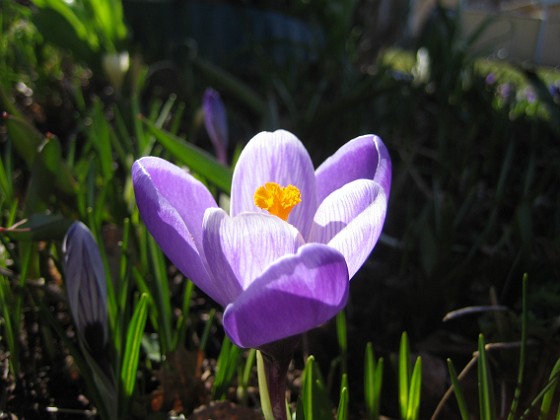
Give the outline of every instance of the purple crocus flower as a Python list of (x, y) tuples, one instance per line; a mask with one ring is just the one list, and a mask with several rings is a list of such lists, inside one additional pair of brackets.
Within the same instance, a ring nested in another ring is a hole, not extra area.
[(215, 149), (218, 160), (223, 164), (227, 164), (228, 127), (226, 113), (224, 105), (218, 92), (211, 88), (207, 88), (204, 93), (203, 100), (204, 121), (206, 129)]
[(98, 247), (89, 229), (81, 222), (74, 222), (67, 231), (62, 245), (63, 257), (63, 268), (65, 275), (65, 282), (69, 305), (80, 339), (85, 340), (91, 350), (99, 350), (103, 348), (107, 340), (107, 298), (106, 279), (103, 265)]
[(136, 199), (140, 213), (148, 229), (173, 263), (202, 290), (225, 308), (223, 322), (226, 333), (234, 343), (241, 347), (260, 347), (307, 331), (327, 321), (343, 308), (347, 301), (349, 281), (364, 262), (377, 242), (384, 222), (391, 181), (391, 163), (386, 147), (377, 136), (367, 135), (356, 138), (347, 143), (315, 170), (307, 150), (293, 134), (280, 130), (272, 133), (262, 132), (249, 141), (239, 158), (233, 174), (230, 215), (218, 207), (212, 195), (204, 185), (184, 170), (158, 157), (146, 157), (134, 162), (132, 176)]

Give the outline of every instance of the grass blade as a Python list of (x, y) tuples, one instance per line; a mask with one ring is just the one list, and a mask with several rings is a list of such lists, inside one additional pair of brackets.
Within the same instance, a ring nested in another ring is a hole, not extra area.
[(261, 352), (257, 350), (257, 362), (258, 384), (261, 407), (265, 420), (274, 420), (274, 417), (270, 400), (266, 375), (263, 357)]
[(522, 281), (522, 305), (521, 328), (521, 344), (518, 369), (518, 374), (516, 386), (508, 418), (508, 420), (513, 420), (516, 418), (517, 408), (519, 403), (523, 381), (525, 360), (526, 356), (527, 334), (527, 317), (528, 313), (527, 302), (527, 287), (528, 279), (527, 274), (524, 274)]
[(549, 381), (550, 387), (546, 391), (543, 396), (542, 403), (541, 401), (540, 415), (539, 419), (543, 420), (547, 418), (551, 409), (552, 404), (557, 385), (559, 374), (560, 376), (560, 357), (556, 362), (552, 369), (551, 373), (549, 377)]
[[(337, 420), (347, 420), (349, 415), (348, 410), (348, 406), (349, 394), (348, 389), (345, 385), (341, 390), (339, 404), (337, 412)], [(346, 377), (346, 375), (343, 376)]]
[[(122, 386), (123, 398), (127, 402), (131, 395), (133, 394), (136, 382), (137, 371), (141, 344), (148, 313), (149, 296), (144, 293), (141, 296), (136, 306), (129, 325), (127, 333), (126, 343), (120, 377)], [(122, 407), (126, 407), (126, 403)]]
[(452, 361), (451, 359), (447, 359), (447, 363), (453, 388), (454, 393), (456, 398), (462, 420), (468, 420), (471, 418), (460, 386), (458, 377)]
[(313, 356), (309, 356), (306, 363), (303, 374), (302, 392), (304, 419), (324, 419), (332, 417), (331, 407), (321, 374)]
[(157, 127), (153, 122), (147, 119), (142, 120), (149, 132), (157, 138), (161, 145), (179, 161), (187, 166), (193, 171), (201, 175), (207, 179), (228, 194), (231, 187), (232, 173), (231, 169), (220, 164), (215, 158), (205, 151), (170, 133)]
[(401, 416), (403, 419), (407, 417), (409, 395), (410, 365), (410, 349), (406, 332), (403, 332), (401, 336), (399, 354), (398, 376), (399, 394), (399, 403)]
[(412, 374), (410, 382), (410, 387), (408, 395), (408, 403), (406, 419), (409, 420), (417, 420), (419, 416), (421, 397), (422, 371), (422, 361), (420, 356), (416, 360)]
[(480, 416), (481, 420), (495, 420), (495, 415), (493, 391), (485, 346), (484, 338), (482, 334), (480, 334), (478, 348), (479, 355), (478, 362), (478, 382), (479, 396)]
[(364, 359), (364, 395), (367, 419), (375, 419), (379, 418), (379, 408), (383, 374), (383, 358), (381, 358), (376, 362), (373, 350), (372, 342), (369, 342), (366, 347)]
[(337, 314), (336, 319), (336, 328), (341, 360), (341, 366), (342, 374), (347, 374), (347, 336), (346, 319), (344, 309)]
[(231, 383), (235, 374), (240, 361), (241, 349), (234, 344), (225, 336), (216, 365), (216, 374), (213, 386), (212, 387), (212, 400), (219, 400), (227, 398), (227, 390)]

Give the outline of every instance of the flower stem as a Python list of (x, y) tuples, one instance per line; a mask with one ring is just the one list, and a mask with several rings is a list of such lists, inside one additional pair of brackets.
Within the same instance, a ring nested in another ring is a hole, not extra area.
[[(268, 391), (268, 401), (261, 402), (266, 420), (284, 420), (288, 419), (286, 405), (286, 392), (287, 374), (292, 358), (295, 347), (299, 341), (299, 337), (291, 337), (272, 343), (267, 344), (259, 348), (261, 356), (258, 361), (260, 365), (258, 370), (259, 374), (259, 391), (264, 394)], [(263, 400), (264, 395), (261, 395), (261, 400)]]

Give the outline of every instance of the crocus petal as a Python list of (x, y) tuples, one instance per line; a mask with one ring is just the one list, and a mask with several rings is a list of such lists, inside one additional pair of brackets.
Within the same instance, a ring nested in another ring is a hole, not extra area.
[(231, 198), (231, 215), (236, 215), (246, 211), (263, 212), (254, 203), (254, 195), (257, 188), (268, 182), (274, 182), (284, 187), (290, 184), (295, 186), (300, 190), (302, 202), (295, 207), (288, 218), (288, 222), (294, 225), (306, 237), (311, 227), (312, 218), (317, 206), (314, 169), (310, 156), (301, 142), (292, 134), (283, 130), (272, 132), (262, 132), (252, 138), (241, 153), (234, 171), (232, 183)]
[(359, 179), (343, 186), (332, 193), (321, 203), (314, 218), (314, 224), (307, 242), (314, 242), (325, 243), (341, 252), (344, 256), (348, 265), (349, 276), (351, 279), (369, 255), (376, 243), (381, 232), (385, 218), (387, 206), (387, 197), (383, 188), (376, 182), (364, 179)]
[(306, 244), (299, 249), (296, 255), (287, 256), (277, 261), (257, 279), (250, 286), (237, 300), (225, 309), (223, 321), (225, 330), (232, 341), (241, 347), (256, 347), (307, 331), (329, 320), (345, 306), (348, 294), (348, 273), (344, 257), (335, 250), (322, 244)]
[(203, 245), (206, 258), (209, 263), (209, 268), (216, 283), (215, 287), (220, 289), (223, 298), (218, 301), (224, 306), (237, 298), (242, 291), (272, 263), (286, 254), (295, 254), (299, 246), (303, 244), (303, 239), (297, 229), (277, 217), (258, 213), (244, 213), (234, 217), (230, 217), (221, 209), (207, 209), (203, 224)]
[(319, 203), (332, 192), (350, 182), (359, 179), (368, 179), (376, 181), (383, 189), (388, 198), (391, 185), (391, 161), (386, 147), (380, 138), (374, 135), (364, 135), (351, 140), (339, 149), (335, 154), (330, 157), (316, 170), (317, 186), (317, 197)]
[(145, 157), (135, 162), (132, 168), (132, 177), (136, 200), (141, 216), (149, 231), (173, 264), (207, 294), (213, 298), (220, 295), (220, 291), (215, 289), (209, 278), (205, 265), (202, 252), (202, 223), (205, 210), (210, 207), (217, 207), (215, 200), (203, 184), (180, 168), (162, 159), (154, 157)]

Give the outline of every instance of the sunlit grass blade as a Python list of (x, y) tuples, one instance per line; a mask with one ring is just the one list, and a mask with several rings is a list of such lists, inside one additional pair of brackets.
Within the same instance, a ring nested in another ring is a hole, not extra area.
[(556, 362), (552, 369), (551, 373), (549, 377), (549, 382), (550, 386), (548, 390), (544, 393), (540, 409), (540, 419), (543, 420), (547, 418), (550, 412), (555, 392), (557, 387), (558, 379), (560, 375), (560, 357)]
[(447, 359), (447, 363), (451, 381), (461, 417), (462, 420), (468, 420), (471, 418), (467, 406), (459, 381), (455, 368), (451, 359)]
[(410, 383), (410, 387), (408, 395), (408, 403), (406, 419), (409, 420), (417, 420), (419, 417), (421, 398), (422, 370), (422, 361), (419, 356), (416, 360), (412, 373)]
[(380, 404), (380, 398), (382, 386), (383, 372), (383, 358), (375, 360), (372, 343), (370, 341), (366, 347), (364, 360), (364, 394), (367, 419), (375, 419), (379, 418)]
[(302, 394), (303, 410), (305, 419), (325, 419), (332, 416), (331, 407), (321, 374), (313, 356), (309, 356), (306, 363), (303, 373), (302, 388)]
[(410, 349), (406, 332), (403, 332), (401, 336), (399, 352), (398, 377), (399, 397), (399, 403), (401, 416), (404, 420), (407, 415), (409, 398), (410, 366)]
[(216, 374), (212, 389), (212, 400), (219, 400), (227, 398), (227, 390), (233, 380), (239, 364), (241, 355), (241, 349), (234, 344), (226, 337), (225, 337), (223, 341), (219, 356), (216, 362)]
[(528, 279), (527, 274), (524, 274), (522, 280), (522, 303), (521, 326), (521, 345), (519, 359), (517, 381), (511, 406), (508, 418), (509, 420), (513, 420), (516, 418), (517, 410), (521, 394), (521, 390), (523, 383), (527, 341), (527, 318), (528, 314), (527, 301), (527, 287)]
[(129, 399), (132, 395), (135, 388), (142, 338), (148, 314), (149, 296), (146, 294), (142, 294), (134, 310), (127, 332), (126, 342), (121, 369), (120, 375), (122, 390), (122, 395), (125, 408)]
[(274, 416), (270, 399), (269, 394), (267, 381), (266, 377), (265, 368), (263, 357), (261, 352), (257, 350), (257, 364), (258, 384), (261, 407), (265, 420), (274, 420)]
[[(339, 404), (337, 411), (337, 420), (347, 420), (349, 415), (348, 407), (349, 403), (349, 394), (347, 385), (341, 388)], [(342, 381), (347, 383), (347, 379)], [(347, 377), (344, 374), (343, 377)]]
[(478, 386), (479, 396), (480, 418), (482, 420), (495, 420), (495, 410), (493, 390), (487, 356), (485, 348), (485, 344), (483, 335), (479, 334), (478, 355)]
[(231, 186), (232, 173), (231, 169), (220, 164), (215, 158), (205, 151), (190, 143), (166, 131), (159, 128), (151, 121), (143, 118), (143, 122), (149, 132), (155, 136), (163, 147), (178, 161), (186, 165), (193, 171), (199, 174), (228, 194), (230, 190)]

